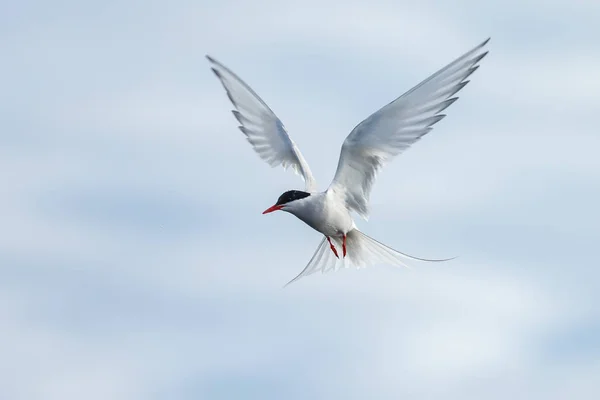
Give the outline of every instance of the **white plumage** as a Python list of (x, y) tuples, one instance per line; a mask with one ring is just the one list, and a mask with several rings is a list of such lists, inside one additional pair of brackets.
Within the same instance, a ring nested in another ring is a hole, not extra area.
[(308, 165), (295, 143), (290, 137), (281, 121), (258, 95), (242, 80), (229, 69), (211, 57), (206, 56), (212, 65), (212, 69), (223, 85), (230, 100), (237, 109), (232, 111), (240, 124), (239, 129), (246, 135), (247, 139), (259, 156), (273, 167), (281, 165), (286, 169), (291, 166), (297, 174), (301, 175), (305, 182), (306, 191), (311, 192), (316, 191), (316, 183)]
[[(282, 210), (291, 213), (325, 236), (305, 269), (289, 283), (318, 271), (324, 272), (341, 266), (353, 265), (360, 267), (378, 263), (386, 263), (403, 266), (406, 258), (428, 261), (446, 261), (419, 259), (394, 250), (374, 240), (358, 230), (351, 215), (352, 210), (367, 220), (369, 213), (369, 197), (377, 172), (386, 164), (432, 130), (433, 126), (446, 116), (442, 112), (458, 99), (455, 95), (469, 82), (467, 78), (478, 68), (478, 63), (488, 53), (484, 49), (489, 39), (482, 43), (455, 60), (364, 120), (354, 128), (343, 143), (335, 176), (327, 190), (323, 192), (317, 192), (316, 182), (305, 159), (279, 119), (260, 97), (243, 81), (229, 69), (211, 57), (207, 56), (213, 70), (223, 85), (235, 109), (233, 113), (240, 124), (240, 128), (258, 155), (272, 166), (292, 167), (305, 181), (305, 192), (291, 191), (282, 194), (277, 204), (264, 212)], [(343, 249), (344, 254), (338, 254), (339, 247)]]

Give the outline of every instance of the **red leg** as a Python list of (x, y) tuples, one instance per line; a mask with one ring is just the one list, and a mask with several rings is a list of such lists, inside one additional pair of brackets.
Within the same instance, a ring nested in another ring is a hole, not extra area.
[(346, 235), (343, 235), (343, 243), (342, 247), (343, 251), (343, 256), (345, 259), (346, 253), (347, 255), (346, 246)]
[(338, 259), (339, 257), (336, 249), (332, 243), (329, 237), (326, 237), (330, 245), (330, 247), (333, 252)]

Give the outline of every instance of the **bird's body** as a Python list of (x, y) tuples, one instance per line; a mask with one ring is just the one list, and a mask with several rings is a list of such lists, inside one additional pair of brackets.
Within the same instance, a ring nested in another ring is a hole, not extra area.
[(440, 113), (458, 99), (453, 96), (469, 82), (466, 78), (478, 68), (478, 62), (488, 53), (482, 49), (487, 45), (488, 39), (431, 76), (357, 125), (344, 141), (334, 179), (326, 191), (318, 191), (315, 180), (305, 159), (279, 119), (260, 97), (244, 82), (230, 70), (212, 58), (207, 56), (215, 73), (220, 80), (236, 109), (232, 112), (240, 124), (240, 128), (259, 156), (272, 166), (292, 167), (305, 180), (305, 190), (289, 190), (280, 196), (276, 204), (264, 211), (264, 214), (279, 210), (291, 213), (324, 236), (313, 257), (305, 268), (293, 281), (320, 270), (324, 272), (338, 267), (340, 261), (344, 267), (350, 264), (360, 267), (380, 262), (396, 265), (403, 265), (406, 258), (427, 261), (446, 261), (420, 259), (394, 250), (369, 237), (356, 228), (352, 215), (353, 211), (367, 220), (369, 195), (377, 173), (384, 165), (432, 130), (433, 125), (446, 116)]
[(333, 190), (326, 190), (328, 191), (314, 193), (307, 197), (290, 203), (289, 207), (282, 209), (291, 213), (311, 227), (325, 236), (332, 237), (342, 237), (356, 227), (349, 211), (344, 205), (343, 199)]

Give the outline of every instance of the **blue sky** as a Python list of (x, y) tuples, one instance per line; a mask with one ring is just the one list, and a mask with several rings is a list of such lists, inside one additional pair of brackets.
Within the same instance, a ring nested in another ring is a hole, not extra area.
[[(597, 399), (600, 395), (600, 276), (597, 258), (600, 193), (600, 136), (593, 120), (600, 100), (599, 3), (592, 1), (446, 1), (307, 1), (300, 3), (273, 1), (4, 2), (0, 16), (0, 86), (0, 175), (2, 182), (0, 248), (0, 399), (357, 399), (361, 398), (496, 399)], [(236, 127), (229, 102), (203, 56), (210, 53), (245, 79), (281, 118), (308, 160), (322, 189), (332, 178), (342, 140), (359, 121), (490, 35), (490, 53), (442, 122), (426, 137), (384, 169), (373, 190), (371, 221), (357, 223), (369, 235), (405, 252), (427, 257), (461, 256), (458, 260), (441, 265), (413, 264), (411, 271), (380, 267), (310, 276), (283, 290), (281, 286), (303, 269), (320, 240), (319, 235), (287, 214), (260, 215), (283, 191), (303, 185), (292, 173), (267, 167), (252, 151)]]

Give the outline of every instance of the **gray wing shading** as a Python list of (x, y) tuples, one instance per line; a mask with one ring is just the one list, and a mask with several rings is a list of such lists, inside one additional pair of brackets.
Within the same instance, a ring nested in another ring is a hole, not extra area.
[(378, 171), (388, 162), (432, 130), (433, 125), (445, 117), (441, 112), (455, 102), (459, 97), (452, 97), (469, 82), (467, 78), (478, 68), (478, 63), (488, 52), (483, 50), (489, 39), (482, 43), (435, 73), (401, 96), (370, 116), (355, 127), (345, 140), (343, 144), (335, 176), (329, 188), (340, 194), (345, 200), (347, 207), (367, 219), (369, 212), (368, 204), (371, 190)]
[(230, 100), (235, 108), (232, 112), (240, 124), (239, 128), (245, 135), (248, 141), (260, 157), (273, 167), (281, 165), (286, 170), (289, 166), (304, 179), (306, 192), (316, 192), (316, 182), (306, 161), (295, 143), (290, 137), (281, 121), (267, 105), (243, 80), (222, 64), (210, 56), (206, 56), (210, 63), (213, 71), (224, 87)]

